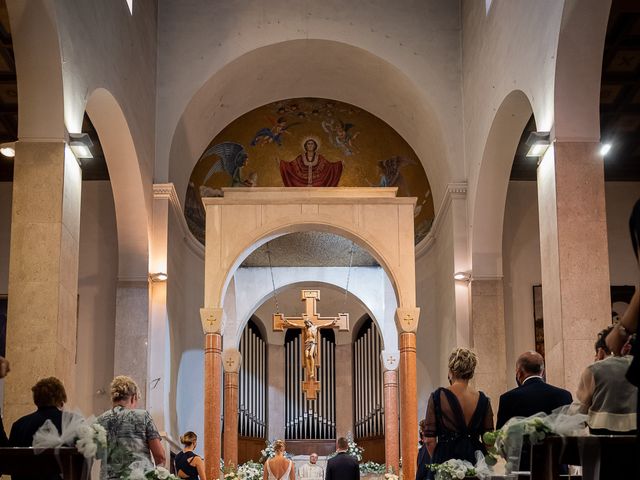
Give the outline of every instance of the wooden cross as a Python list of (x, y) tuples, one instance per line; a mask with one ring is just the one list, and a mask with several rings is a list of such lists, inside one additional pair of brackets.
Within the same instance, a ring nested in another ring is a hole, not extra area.
[(324, 328), (337, 328), (341, 331), (349, 331), (349, 313), (339, 313), (337, 317), (320, 317), (317, 311), (317, 303), (320, 299), (320, 290), (302, 290), (301, 300), (305, 302), (305, 311), (301, 317), (286, 317), (278, 312), (273, 315), (273, 331), (283, 331), (288, 328), (301, 329), (303, 334), (302, 358), (305, 375), (302, 384), (302, 388), (308, 400), (315, 400), (320, 387), (320, 382), (316, 380), (319, 366), (320, 352), (319, 331)]

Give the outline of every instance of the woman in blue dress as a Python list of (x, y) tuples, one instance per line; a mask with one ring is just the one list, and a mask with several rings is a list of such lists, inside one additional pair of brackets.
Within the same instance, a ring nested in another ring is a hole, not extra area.
[(184, 447), (182, 451), (177, 454), (175, 458), (175, 469), (181, 479), (190, 480), (206, 480), (204, 460), (194, 452), (197, 441), (197, 436), (193, 431), (188, 431), (179, 438)]
[(486, 454), (486, 448), (482, 441), (482, 436), (484, 432), (493, 430), (493, 414), (490, 402), (486, 395), (470, 386), (469, 382), (473, 377), (477, 363), (477, 357), (472, 351), (464, 348), (457, 348), (451, 354), (448, 362), (450, 387), (438, 388), (430, 397), (427, 410), (425, 434), (427, 447), (433, 464), (439, 464), (451, 459), (466, 460), (476, 465), (476, 450)]

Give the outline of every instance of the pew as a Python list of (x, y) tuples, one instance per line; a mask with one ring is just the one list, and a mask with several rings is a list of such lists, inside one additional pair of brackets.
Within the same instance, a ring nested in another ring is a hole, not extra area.
[(65, 480), (86, 480), (90, 478), (91, 461), (86, 461), (83, 455), (79, 453), (75, 447), (63, 447), (56, 450), (48, 449), (38, 454), (31, 448), (0, 448), (0, 474), (9, 475), (20, 475), (37, 477), (49, 474), (60, 473)]
[[(560, 464), (579, 465), (583, 467), (583, 480), (612, 480), (640, 478), (635, 476), (633, 470), (640, 462), (640, 458), (635, 436), (592, 436), (577, 437), (548, 437), (542, 442), (531, 447), (531, 480), (555, 480), (561, 478), (558, 470)], [(599, 463), (599, 468), (594, 468)]]

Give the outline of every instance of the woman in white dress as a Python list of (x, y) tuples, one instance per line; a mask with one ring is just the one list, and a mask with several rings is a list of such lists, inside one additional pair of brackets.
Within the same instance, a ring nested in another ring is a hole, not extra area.
[(273, 445), (275, 456), (265, 461), (263, 480), (295, 480), (295, 470), (293, 466), (293, 462), (284, 456), (285, 450), (285, 442), (282, 440), (276, 440)]

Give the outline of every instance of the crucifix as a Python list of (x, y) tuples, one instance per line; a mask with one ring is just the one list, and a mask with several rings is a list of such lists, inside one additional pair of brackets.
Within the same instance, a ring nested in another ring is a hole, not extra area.
[(302, 300), (305, 304), (305, 311), (301, 317), (286, 317), (282, 314), (278, 313), (273, 314), (273, 331), (283, 331), (287, 328), (298, 329), (302, 330), (304, 344), (302, 353), (303, 365), (305, 376), (301, 386), (308, 400), (315, 400), (320, 387), (320, 382), (316, 380), (317, 376), (317, 370), (320, 356), (319, 345), (319, 331), (324, 328), (337, 328), (341, 331), (349, 331), (349, 313), (339, 313), (337, 317), (320, 317), (317, 311), (317, 303), (320, 299), (320, 290), (302, 290)]

